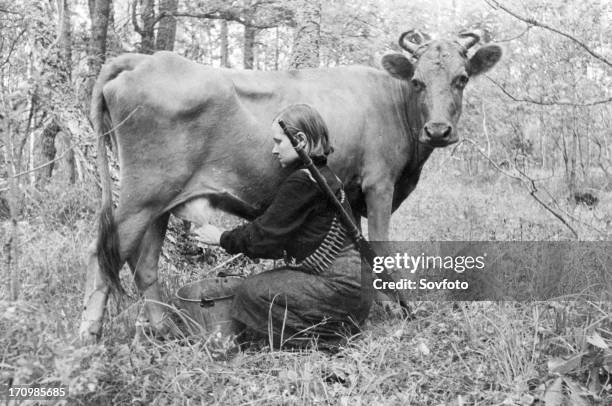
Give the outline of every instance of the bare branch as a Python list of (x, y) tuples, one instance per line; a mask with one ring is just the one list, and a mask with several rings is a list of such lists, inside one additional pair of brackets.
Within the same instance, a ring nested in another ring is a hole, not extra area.
[[(578, 239), (578, 234), (568, 222), (548, 204), (539, 198), (536, 194), (538, 190), (535, 183), (535, 180), (524, 173), (519, 168), (515, 167), (520, 176), (514, 175), (504, 170), (486, 154), (478, 144), (472, 140), (466, 138), (464, 141), (472, 144), (480, 155), (481, 155), (501, 173), (509, 177), (520, 181), (528, 190), (531, 196), (548, 211), (561, 221), (573, 234)], [(558, 203), (553, 199), (554, 203), (558, 206)]]
[(235, 10), (226, 10), (224, 11), (215, 11), (203, 13), (195, 13), (183, 11), (179, 11), (172, 13), (163, 13), (158, 17), (156, 22), (165, 17), (171, 16), (178, 17), (184, 17), (200, 19), (220, 19), (228, 21), (233, 21), (246, 26), (259, 29), (267, 29), (276, 27), (280, 24), (277, 20), (269, 24), (264, 24), (254, 21), (250, 21), (240, 16), (240, 12)]
[[(480, 154), (493, 166), (501, 173), (508, 177), (522, 182), (523, 180), (522, 178), (504, 170), (484, 152), (480, 146), (474, 141), (468, 138), (464, 138), (461, 142), (462, 143), (466, 142), (472, 144), (475, 148), (479, 154)], [(455, 150), (461, 144), (458, 144)]]
[(8, 53), (5, 59), (0, 65), (0, 66), (4, 66), (5, 65), (9, 62), (13, 52), (15, 48), (21, 37), (27, 31), (27, 27), (22, 29), (22, 30), (12, 42), (8, 51)]
[(533, 188), (530, 192), (530, 194), (538, 203), (562, 222), (573, 234), (576, 238), (578, 238), (578, 234), (577, 233), (562, 216), (552, 209), (549, 205), (544, 202), (538, 197), (536, 193), (537, 191), (535, 184), (533, 182)]
[(237, 22), (243, 25), (248, 26), (255, 28), (265, 29), (274, 27), (277, 25), (258, 25), (250, 22), (241, 17), (236, 13), (229, 11), (217, 12), (204, 13), (200, 13), (180, 12), (170, 14), (175, 17), (187, 17), (201, 19), (220, 19), (228, 21), (232, 21)]
[(23, 175), (39, 170), (55, 162), (60, 160), (69, 152), (75, 147), (75, 145), (71, 145), (73, 146), (68, 147), (63, 153), (54, 159), (47, 162), (41, 165), (26, 171), (21, 172), (11, 176), (11, 177), (16, 178)]
[(535, 104), (549, 106), (556, 106), (554, 105), (562, 106), (585, 107), (598, 105), (612, 102), (612, 97), (605, 99), (593, 101), (582, 103), (574, 102), (552, 101), (541, 100), (537, 100), (529, 98), (520, 98), (512, 94), (500, 84), (496, 81), (488, 76), (484, 75), (488, 80), (494, 84), (507, 96), (511, 99), (516, 102), (522, 102)]
[(2, 13), (18, 15), (22, 17), (24, 16), (24, 14), (20, 12), (15, 11), (4, 8), (0, 8), (0, 13)]
[(533, 26), (527, 26), (520, 34), (513, 36), (515, 37), (499, 39), (495, 39), (495, 43), (511, 42), (521, 37), (527, 33), (529, 32), (532, 27)]
[(486, 0), (489, 5), (494, 8), (499, 8), (515, 18), (532, 26), (543, 28), (556, 33), (572, 41), (581, 47), (592, 56), (612, 68), (612, 62), (603, 56), (593, 50), (581, 41), (571, 35), (532, 18), (522, 16), (502, 5), (497, 0)]
[(558, 210), (576, 222), (584, 225), (588, 227), (602, 235), (606, 235), (606, 232), (588, 223), (577, 218), (563, 209), (557, 199), (553, 196), (549, 190), (543, 187), (540, 187), (549, 197), (552, 201)]

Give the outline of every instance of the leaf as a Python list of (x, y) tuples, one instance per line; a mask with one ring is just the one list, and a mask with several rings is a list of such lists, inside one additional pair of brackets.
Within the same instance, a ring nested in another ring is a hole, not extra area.
[(559, 377), (554, 380), (552, 384), (548, 387), (544, 395), (543, 399), (546, 406), (563, 406), (563, 395), (562, 390), (563, 378)]
[(554, 358), (548, 361), (548, 368), (551, 373), (566, 374), (570, 372), (574, 371), (580, 368), (582, 359), (584, 353), (580, 353), (567, 359), (559, 358)]
[(605, 350), (609, 348), (608, 344), (607, 344), (601, 336), (596, 332), (595, 332), (591, 335), (587, 336), (586, 341), (590, 344), (594, 346)]

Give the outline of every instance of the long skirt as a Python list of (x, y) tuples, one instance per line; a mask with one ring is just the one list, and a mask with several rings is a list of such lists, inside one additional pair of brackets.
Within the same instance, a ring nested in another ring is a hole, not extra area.
[[(337, 343), (359, 332), (359, 327), (367, 317), (371, 304), (371, 295), (362, 291), (361, 278), (361, 259), (356, 249), (351, 246), (344, 249), (328, 270), (324, 274), (318, 275), (284, 267), (275, 269), (249, 277), (237, 288), (233, 302), (231, 316), (261, 336), (269, 338), (271, 333), (275, 346), (287, 345), (301, 347), (307, 346), (313, 339), (321, 343)], [(367, 287), (372, 284), (368, 279)]]

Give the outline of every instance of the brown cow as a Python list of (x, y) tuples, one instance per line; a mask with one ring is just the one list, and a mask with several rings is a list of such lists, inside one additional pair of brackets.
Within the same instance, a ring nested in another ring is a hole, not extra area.
[[(103, 198), (98, 237), (89, 253), (81, 337), (88, 341), (99, 335), (106, 302), (111, 285), (120, 289), (119, 270), (126, 261), (134, 273), (137, 287), (147, 300), (145, 308), (151, 326), (159, 330), (165, 325), (157, 275), (157, 266), (170, 212), (199, 225), (206, 223), (214, 210), (222, 210), (251, 220), (264, 211), (287, 172), (281, 169), (271, 154), (273, 143), (269, 131), (274, 114), (290, 103), (309, 103), (319, 111), (327, 123), (335, 153), (331, 155), (330, 166), (343, 180), (357, 218), (367, 215), (370, 240), (386, 240), (391, 214), (415, 188), (423, 165), (434, 148), (457, 142), (456, 126), (461, 112), (463, 90), (469, 78), (492, 68), (502, 56), (500, 46), (486, 44), (469, 58), (466, 51), (480, 40), (476, 33), (465, 33), (456, 40), (424, 41), (423, 35), (411, 30), (400, 37), (400, 45), (415, 58), (415, 63), (400, 54), (385, 55), (382, 60), (383, 70), (359, 66), (275, 72), (218, 69), (206, 67), (169, 52), (159, 52), (153, 55), (126, 54), (113, 59), (102, 68), (92, 95), (92, 118), (99, 141), (98, 164), (103, 182)], [(104, 136), (113, 129), (121, 172), (118, 208), (113, 214)]]

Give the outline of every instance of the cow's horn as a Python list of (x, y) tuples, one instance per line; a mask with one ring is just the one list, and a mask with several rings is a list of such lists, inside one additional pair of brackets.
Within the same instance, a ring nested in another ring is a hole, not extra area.
[(430, 39), (428, 35), (421, 32), (417, 30), (410, 30), (401, 34), (398, 42), (400, 47), (412, 54), (414, 54), (419, 46)]
[(476, 30), (466, 31), (459, 34), (459, 42), (467, 49), (478, 43), (483, 36), (484, 38), (484, 31), (479, 29), (474, 29)]

